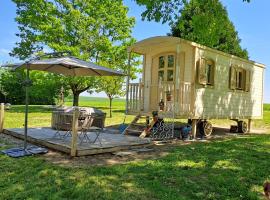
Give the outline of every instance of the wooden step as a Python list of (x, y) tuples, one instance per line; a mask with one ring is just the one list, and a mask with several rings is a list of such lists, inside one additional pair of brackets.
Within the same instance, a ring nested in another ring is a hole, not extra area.
[(128, 132), (137, 133), (142, 133), (143, 131), (132, 129), (127, 129)]
[(133, 126), (131, 125), (134, 124), (140, 119), (141, 115), (139, 114), (136, 116), (135, 117), (132, 121), (126, 128), (123, 132), (124, 135), (127, 134), (127, 130), (131, 128), (129, 127)]
[(126, 134), (136, 136), (142, 135), (141, 134), (143, 131), (131, 129), (127, 129), (126, 132)]
[(155, 122), (152, 118), (152, 120), (148, 126), (148, 128), (143, 131), (140, 135), (139, 137), (141, 138), (145, 138), (149, 133), (149, 132), (153, 127), (156, 122), (156, 120)]
[(132, 126), (140, 127), (141, 128), (145, 128), (147, 126), (144, 124), (129, 124)]
[(135, 116), (131, 123), (127, 126), (123, 133), (124, 135), (127, 134), (131, 134), (135, 135), (136, 134), (137, 136), (141, 135), (144, 131), (146, 129), (147, 125), (145, 124), (138, 123), (139, 120), (143, 118), (147, 118), (147, 116), (143, 116), (139, 114), (136, 116)]

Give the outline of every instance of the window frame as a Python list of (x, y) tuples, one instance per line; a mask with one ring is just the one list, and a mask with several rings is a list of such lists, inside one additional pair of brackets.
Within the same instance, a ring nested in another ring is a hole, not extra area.
[[(215, 72), (216, 64), (214, 60), (210, 58), (201, 57), (197, 63), (197, 83), (206, 87), (207, 86), (214, 87), (215, 83)], [(207, 72), (211, 71), (210, 72), (210, 73)], [(209, 69), (211, 70), (208, 70)]]
[[(229, 75), (230, 75), (229, 82), (229, 89), (236, 91), (250, 92), (251, 88), (250, 79), (251, 81), (251, 70), (250, 70), (238, 65), (231, 65)], [(240, 78), (241, 77), (241, 80), (239, 80)], [(241, 76), (240, 75), (241, 73)]]
[[(175, 81), (175, 74), (176, 58), (176, 54), (172, 52), (168, 52), (166, 53), (165, 53), (158, 55), (158, 82), (162, 81), (163, 82), (167, 82), (171, 83)], [(169, 67), (169, 56), (173, 56), (173, 66)], [(172, 71), (173, 77), (173, 79), (172, 80), (168, 80), (168, 73), (169, 75), (168, 71)], [(160, 58), (163, 57), (164, 59), (164, 66), (160, 68), (159, 65), (160, 67)], [(160, 76), (159, 75), (162, 70), (163, 72), (163, 80), (160, 80)]]
[(244, 87), (245, 79), (245, 70), (242, 68), (237, 68), (236, 73), (236, 90), (244, 90), (245, 86)]

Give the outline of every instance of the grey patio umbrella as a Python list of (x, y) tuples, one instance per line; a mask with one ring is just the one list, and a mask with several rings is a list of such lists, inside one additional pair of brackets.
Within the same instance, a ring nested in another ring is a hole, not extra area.
[(52, 58), (41, 60), (34, 60), (16, 65), (17, 67), (15, 68), (24, 68), (32, 70), (37, 70), (50, 72), (60, 74), (62, 74), (66, 76), (121, 76), (125, 75), (121, 72), (97, 65), (93, 63), (78, 59), (78, 58), (73, 57), (69, 56), (70, 57), (64, 57)]
[(24, 136), (24, 149), (28, 148), (27, 147), (27, 143), (28, 121), (28, 115), (29, 93), (29, 87), (31, 82), (29, 76), (29, 70), (37, 70), (50, 72), (74, 77), (77, 76), (125, 76), (122, 72), (117, 71), (104, 67), (95, 64), (90, 62), (87, 62), (71, 56), (62, 57), (52, 58), (42, 60), (38, 59), (34, 59), (30, 61), (18, 64), (8, 65), (6, 66), (13, 67), (15, 68), (13, 69), (24, 68), (27, 70), (26, 91), (25, 89), (26, 94), (25, 99), (25, 113)]

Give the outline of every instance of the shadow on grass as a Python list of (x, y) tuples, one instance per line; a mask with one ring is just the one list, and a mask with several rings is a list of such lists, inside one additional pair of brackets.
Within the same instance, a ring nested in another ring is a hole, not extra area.
[[(39, 158), (31, 157), (20, 159), (13, 159), (0, 155), (0, 160), (2, 164), (0, 173), (1, 199), (5, 199), (11, 196), (18, 199), (30, 198), (35, 199), (62, 199), (66, 198), (73, 199), (148, 199), (230, 199), (259, 199), (263, 182), (270, 177), (269, 171), (270, 155), (269, 146), (270, 135), (247, 136), (231, 139), (221, 140), (209, 143), (194, 143), (190, 145), (181, 146), (173, 148), (167, 156), (153, 159), (136, 162), (131, 162), (127, 164), (104, 167), (96, 167), (64, 168), (59, 166), (51, 165)], [(28, 181), (24, 181), (27, 176)]]
[(112, 110), (113, 113), (123, 113), (124, 115), (125, 111), (124, 109), (119, 110), (119, 109), (115, 110)]
[[(46, 113), (50, 113), (52, 112), (52, 108), (48, 107), (50, 106), (44, 105), (29, 105), (29, 108), (28, 112), (31, 113), (40, 113), (38, 112)], [(15, 113), (24, 113), (25, 111), (25, 105), (12, 105), (8, 111), (6, 112)]]
[[(49, 107), (51, 106), (45, 105), (29, 105), (29, 113), (36, 113), (40, 112), (45, 113), (51, 113), (53, 109), (53, 108)], [(8, 111), (6, 112), (15, 113), (24, 113), (25, 111), (25, 105), (12, 105)], [(105, 112), (109, 110), (109, 107), (97, 106), (82, 106), (84, 107), (95, 108), (101, 110), (103, 110)], [(124, 110), (120, 110), (116, 109), (118, 110), (112, 110), (113, 113), (123, 113), (126, 111)]]
[[(98, 172), (94, 172), (92, 176), (99, 176), (100, 174), (106, 174), (102, 179), (105, 183), (104, 191), (108, 190), (108, 188), (117, 189), (113, 186), (122, 186), (116, 190), (125, 194), (127, 187), (131, 191), (126, 193), (126, 198), (133, 199), (228, 199), (259, 199), (260, 193), (262, 189), (263, 182), (270, 177), (269, 170), (270, 154), (269, 149), (270, 145), (265, 144), (270, 138), (269, 134), (260, 136), (245, 136), (235, 139), (230, 139), (222, 140), (210, 143), (201, 143), (178, 147), (172, 150), (168, 156), (154, 160), (128, 164), (123, 167), (122, 166), (98, 169)], [(121, 198), (111, 191), (111, 196), (117, 198)]]

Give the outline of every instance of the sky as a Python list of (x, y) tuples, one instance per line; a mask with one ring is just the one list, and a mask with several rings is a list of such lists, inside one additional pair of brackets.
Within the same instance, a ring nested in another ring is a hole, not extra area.
[[(264, 103), (270, 103), (270, 87), (269, 83), (270, 77), (270, 73), (268, 66), (270, 67), (270, 11), (269, 13), (270, 4), (270, 0), (251, 0), (251, 3), (243, 3), (242, 0), (220, 0), (227, 9), (230, 19), (233, 23), (241, 39), (241, 46), (248, 50), (250, 59), (266, 65), (265, 75), (264, 98)], [(18, 61), (15, 59), (10, 57), (8, 53), (11, 51), (18, 39), (15, 35), (18, 32), (17, 25), (14, 18), (16, 17), (16, 5), (10, 0), (0, 0), (0, 62), (1, 63)], [(137, 39), (138, 41), (149, 37), (155, 36), (166, 35), (170, 30), (169, 25), (160, 23), (143, 21), (141, 19), (141, 14), (145, 7), (140, 7), (135, 4), (134, 0), (124, 0), (124, 4), (129, 7), (129, 11), (128, 15), (136, 18), (136, 24), (133, 30), (133, 37)], [(100, 94), (93, 94), (97, 96), (104, 96), (104, 92)]]

